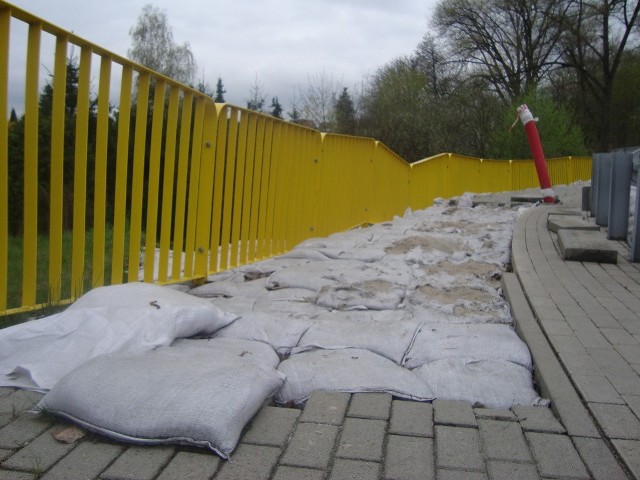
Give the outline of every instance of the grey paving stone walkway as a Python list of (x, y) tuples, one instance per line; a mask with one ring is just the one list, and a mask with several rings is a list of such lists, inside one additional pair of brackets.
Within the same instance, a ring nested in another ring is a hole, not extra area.
[[(515, 228), (512, 247), (513, 265), (536, 320), (555, 357), (559, 360), (572, 385), (563, 386), (554, 381), (553, 375), (542, 375), (555, 391), (548, 394), (554, 402), (553, 407), (579, 451), (604, 444), (618, 457), (634, 478), (640, 477), (640, 264), (629, 263), (629, 251), (626, 243), (607, 240), (604, 229), (597, 233), (606, 247), (618, 252), (617, 264), (573, 261), (566, 261), (561, 258), (557, 234), (547, 228), (548, 215), (558, 211), (557, 207), (536, 207), (521, 216)], [(571, 389), (575, 390), (583, 406), (577, 409), (570, 405)], [(535, 342), (526, 340), (532, 352), (534, 362), (543, 367), (546, 360), (535, 358)]]
[(114, 442), (92, 433), (70, 444), (58, 442), (53, 435), (68, 426), (53, 417), (32, 415), (27, 411), (40, 399), (38, 394), (0, 387), (0, 479), (102, 479), (106, 480), (233, 479), (267, 480), (406, 479), (640, 479), (640, 308), (640, 267), (627, 262), (626, 245), (615, 242), (620, 253), (617, 265), (566, 262), (559, 257), (555, 234), (547, 229), (547, 217), (554, 207), (536, 207), (520, 217), (514, 232), (513, 261), (515, 272), (504, 275), (503, 289), (511, 305), (517, 330), (528, 345), (534, 361), (536, 381), (543, 396), (551, 400), (551, 408), (518, 406), (508, 410), (478, 409), (467, 403), (439, 400), (429, 404), (399, 400), (387, 394), (314, 393), (302, 409), (265, 405), (247, 427), (229, 462), (205, 450), (182, 447), (143, 447)]

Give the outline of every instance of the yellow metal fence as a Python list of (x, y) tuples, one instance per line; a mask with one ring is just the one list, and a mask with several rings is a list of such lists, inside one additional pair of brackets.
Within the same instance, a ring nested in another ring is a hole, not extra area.
[[(435, 197), (449, 197), (469, 191), (503, 191), (537, 186), (535, 171), (531, 161), (498, 161), (442, 154), (411, 165), (375, 139), (328, 134), (227, 104), (217, 104), (199, 92), (138, 65), (0, 0), (0, 281), (0, 314), (31, 310), (43, 303), (67, 303), (94, 286), (142, 280), (163, 283), (204, 279), (208, 274), (280, 254), (309, 237), (322, 236), (363, 224), (387, 220), (409, 208), (417, 209), (427, 207)], [(563, 158), (548, 161), (554, 185), (590, 178), (590, 158)], [(20, 77), (24, 112), (17, 123), (7, 120), (13, 91), (9, 79)], [(52, 65), (50, 122), (44, 122), (42, 65)], [(77, 56), (77, 100), (71, 105), (67, 94), (68, 62), (72, 50)], [(18, 44), (26, 47), (23, 64), (15, 70), (10, 47), (11, 32), (21, 28), (26, 32)], [(41, 225), (43, 198), (48, 209), (46, 226)], [(21, 131), (19, 155), (10, 142)], [(18, 232), (9, 217), (19, 211)], [(42, 53), (47, 42), (52, 45), (50, 58)]]

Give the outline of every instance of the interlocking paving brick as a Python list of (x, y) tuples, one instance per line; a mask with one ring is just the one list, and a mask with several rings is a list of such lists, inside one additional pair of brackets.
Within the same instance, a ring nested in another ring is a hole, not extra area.
[(623, 480), (627, 478), (624, 472), (611, 452), (603, 440), (601, 439), (578, 437), (574, 437), (573, 442), (577, 449), (579, 454), (589, 470), (594, 480)]
[(438, 400), (433, 401), (434, 415), (434, 421), (436, 424), (468, 427), (477, 428), (477, 423), (476, 418), (470, 403), (462, 401)]
[(620, 440), (616, 439), (611, 441), (615, 449), (622, 459), (627, 467), (636, 479), (640, 477), (640, 442), (635, 440)]
[(387, 443), (384, 470), (386, 480), (430, 480), (435, 478), (433, 452), (433, 440), (429, 438), (425, 438), (393, 435), (389, 435)]
[(594, 403), (589, 403), (588, 406), (592, 412), (598, 423), (602, 428), (608, 438), (635, 440), (640, 440), (640, 421), (626, 405), (618, 405)]
[(516, 479), (521, 480), (537, 480), (540, 478), (535, 464), (517, 463), (494, 460), (487, 461), (487, 469), (491, 480), (512, 480)]
[(358, 460), (377, 461), (381, 460), (386, 427), (386, 422), (382, 420), (365, 419), (355, 418), (347, 418), (344, 425), (336, 454), (339, 457), (354, 459)]
[(586, 354), (584, 345), (580, 342), (576, 336), (572, 335), (549, 335), (549, 340), (553, 347), (556, 352), (561, 353)]
[(510, 461), (531, 462), (532, 458), (527, 445), (521, 428), (518, 423), (492, 420), (478, 420), (479, 428), (484, 454), (487, 459), (506, 460)]
[(84, 441), (46, 473), (42, 480), (94, 479), (103, 471), (124, 451), (125, 447), (119, 444), (103, 443), (95, 443), (91, 441)]
[(627, 372), (620, 372), (608, 373), (606, 376), (619, 394), (624, 395), (640, 395), (640, 377), (630, 368)]
[(324, 470), (318, 470), (286, 466), (279, 466), (276, 471), (273, 480), (324, 480)]
[(475, 408), (474, 413), (477, 419), (487, 419), (505, 421), (517, 421), (517, 417), (515, 415), (511, 410), (501, 409)]
[(263, 446), (244, 444), (240, 444), (233, 454), (232, 461), (225, 462), (216, 476), (216, 480), (265, 480), (269, 479), (271, 472), (277, 463), (281, 450), (275, 447)]
[(469, 428), (438, 425), (435, 427), (436, 451), (436, 464), (438, 468), (445, 468), (484, 471), (485, 468), (483, 454), (482, 456), (478, 430)]
[(350, 393), (317, 391), (312, 394), (306, 404), (299, 422), (320, 423), (334, 425), (342, 425), (350, 398)]
[(603, 376), (585, 375), (573, 375), (572, 379), (579, 393), (586, 402), (597, 402), (604, 403), (623, 404), (624, 402), (622, 398), (614, 388), (607, 378)]
[(258, 414), (254, 419), (249, 429), (241, 439), (241, 443), (246, 443), (284, 447), (293, 431), (297, 419), (301, 412), (297, 409), (266, 406), (262, 408)]
[(630, 334), (625, 330), (621, 328), (604, 328), (599, 330), (607, 339), (612, 345), (638, 345), (638, 341)]
[(475, 472), (455, 470), (443, 469), (438, 469), (437, 474), (437, 479), (440, 480), (487, 480), (487, 475), (483, 472)]
[[(623, 399), (631, 410), (632, 410), (637, 417), (640, 418), (640, 396), (637, 396), (623, 395)], [(1, 454), (0, 457), (1, 459)]]
[(376, 480), (379, 478), (380, 464), (372, 462), (344, 459), (338, 458), (335, 462), (328, 480)]
[(51, 428), (36, 438), (25, 447), (21, 449), (2, 464), (2, 467), (19, 470), (30, 471), (36, 470), (42, 472), (48, 469), (76, 446), (75, 444), (69, 444), (57, 441), (52, 435), (61, 429), (59, 425)]
[(519, 420), (521, 426), (524, 431), (555, 433), (565, 433), (565, 429), (555, 417), (551, 409), (543, 407), (527, 406), (515, 406), (513, 410)]
[(640, 345), (615, 345), (615, 348), (629, 364), (640, 364)]
[(14, 449), (20, 447), (34, 439), (51, 426), (52, 422), (51, 418), (43, 415), (23, 415), (0, 429), (0, 448)]
[(148, 447), (134, 446), (128, 448), (106, 471), (102, 476), (105, 480), (153, 480), (169, 461), (175, 452), (175, 447)]
[(565, 352), (558, 352), (558, 356), (567, 372), (572, 376), (577, 375), (602, 375), (600, 369), (587, 353)]
[(570, 479), (581, 479), (588, 480), (590, 477), (579, 455), (568, 436), (555, 434), (532, 432), (526, 432), (525, 435), (528, 441), (535, 459), (540, 475), (544, 477)]
[(221, 458), (211, 453), (178, 452), (171, 460), (156, 480), (198, 480), (211, 478), (220, 465)]
[(387, 420), (390, 418), (390, 413), (392, 400), (392, 396), (387, 393), (354, 393), (346, 416), (354, 417)]
[(433, 437), (433, 408), (431, 404), (427, 403), (416, 402), (400, 400), (394, 400), (392, 403), (391, 419), (388, 433), (415, 436)]
[(0, 395), (0, 425), (4, 425), (28, 410), (32, 407), (42, 398), (43, 394), (26, 390), (19, 390), (7, 389), (2, 397)]
[(22, 472), (5, 470), (0, 468), (0, 478), (3, 480), (35, 480), (39, 478), (37, 475)]
[(282, 464), (302, 467), (317, 468), (324, 469), (328, 466), (338, 432), (338, 427), (332, 425), (308, 423), (299, 423), (294, 432), (293, 436), (281, 461)]
[(0, 462), (1, 462), (10, 456), (14, 453), (12, 450), (6, 449), (0, 449)]

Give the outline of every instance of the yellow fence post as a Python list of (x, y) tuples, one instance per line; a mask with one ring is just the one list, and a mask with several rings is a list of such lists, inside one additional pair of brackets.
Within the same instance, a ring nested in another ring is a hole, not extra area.
[[(7, 302), (8, 258), (9, 254), (8, 247), (8, 133), (9, 124), (6, 115), (0, 115), (0, 313), (7, 308)], [(8, 62), (10, 24), (11, 12), (9, 8), (0, 8), (0, 112), (7, 112), (8, 82), (9, 67)]]

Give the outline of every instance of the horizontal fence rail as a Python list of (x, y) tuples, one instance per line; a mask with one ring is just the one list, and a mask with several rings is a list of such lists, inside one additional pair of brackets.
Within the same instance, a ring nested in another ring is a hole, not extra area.
[[(411, 165), (375, 139), (324, 133), (235, 106), (214, 103), (210, 97), (127, 60), (0, 0), (0, 233), (0, 315), (32, 310), (44, 305), (68, 303), (95, 286), (140, 281), (167, 283), (204, 280), (209, 274), (284, 253), (304, 239), (390, 219), (408, 209), (426, 208), (437, 197), (449, 197), (468, 192), (504, 191), (538, 186), (532, 161), (498, 161), (442, 154)], [(558, 185), (591, 178), (590, 158), (565, 158), (548, 160), (552, 181)], [(20, 113), (8, 116), (13, 107)], [(11, 104), (18, 97), (21, 105)]]

